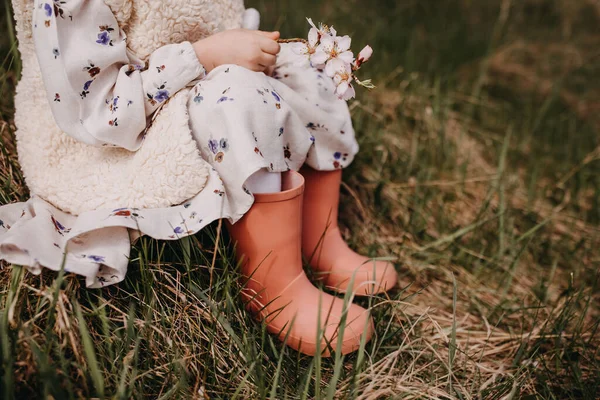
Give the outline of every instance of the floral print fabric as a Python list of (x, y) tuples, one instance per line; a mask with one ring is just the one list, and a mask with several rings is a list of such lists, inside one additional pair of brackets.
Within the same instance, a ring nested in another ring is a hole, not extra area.
[[(68, 34), (87, 41), (83, 52), (80, 42), (63, 38), (54, 44), (52, 37), (36, 39), (36, 51), (47, 55), (39, 58), (42, 70), (51, 71), (45, 78), (48, 93), (58, 93), (60, 102), (51, 94), (48, 101), (61, 104), (52, 106), (57, 123), (75, 138), (94, 145), (110, 145), (133, 149), (140, 146), (146, 121), (174, 93), (186, 85), (191, 130), (203, 158), (213, 166), (206, 187), (197, 195), (183, 204), (166, 208), (146, 209), (121, 208), (91, 211), (75, 216), (63, 212), (36, 195), (28, 201), (0, 207), (0, 258), (26, 267), (38, 275), (44, 267), (58, 271), (64, 263), (65, 270), (84, 276), (88, 287), (95, 288), (117, 283), (124, 279), (129, 259), (130, 238), (145, 235), (164, 240), (174, 240), (196, 233), (215, 220), (225, 218), (235, 224), (253, 204), (254, 198), (245, 186), (246, 179), (260, 169), (276, 172), (300, 169), (305, 163), (318, 170), (331, 170), (345, 167), (351, 163), (358, 150), (347, 104), (335, 95), (335, 85), (322, 72), (304, 64), (288, 45), (283, 45), (273, 75), (269, 76), (234, 65), (222, 65), (204, 76), (197, 59), (188, 60), (187, 44), (164, 46), (152, 55), (147, 69), (130, 68), (122, 54), (106, 52), (116, 48), (124, 49), (124, 38), (100, 1), (58, 0), (36, 0), (35, 29), (52, 29), (60, 35), (60, 25), (69, 24)], [(83, 124), (70, 113), (59, 107), (66, 103), (85, 118)], [(55, 64), (59, 59), (72, 61)], [(52, 47), (58, 48), (56, 59)]]
[(295, 54), (289, 45), (283, 45), (272, 77), (234, 65), (221, 66), (212, 71), (192, 89), (188, 105), (191, 129), (203, 156), (219, 174), (224, 181), (226, 209), (230, 218), (235, 221), (243, 216), (253, 203), (253, 198), (243, 184), (255, 172), (260, 169), (277, 172), (300, 169), (304, 163), (318, 170), (330, 170), (342, 168), (350, 164), (358, 150), (347, 105), (335, 95), (335, 85), (324, 73), (309, 66), (299, 64), (300, 56)]
[(137, 58), (127, 50), (126, 35), (119, 27), (109, 7), (101, 0), (35, 0), (32, 20), (35, 48), (47, 94), (56, 122), (63, 131), (78, 140), (94, 146), (116, 146), (134, 151), (141, 146), (148, 118), (173, 94), (204, 73), (191, 44), (186, 42), (161, 47), (152, 54), (147, 64)]

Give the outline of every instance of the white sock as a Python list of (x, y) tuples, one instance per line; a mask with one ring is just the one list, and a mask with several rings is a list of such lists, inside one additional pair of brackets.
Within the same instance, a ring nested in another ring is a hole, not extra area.
[(245, 183), (246, 187), (250, 192), (255, 193), (271, 193), (280, 192), (282, 187), (282, 178), (280, 172), (271, 172), (264, 168), (259, 170), (252, 175), (247, 179)]

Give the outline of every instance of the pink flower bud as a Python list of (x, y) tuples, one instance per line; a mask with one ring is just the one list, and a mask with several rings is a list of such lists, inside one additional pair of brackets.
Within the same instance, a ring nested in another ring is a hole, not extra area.
[(370, 59), (373, 53), (373, 49), (368, 45), (363, 48), (359, 54), (356, 62), (357, 66), (358, 67), (359, 67)]

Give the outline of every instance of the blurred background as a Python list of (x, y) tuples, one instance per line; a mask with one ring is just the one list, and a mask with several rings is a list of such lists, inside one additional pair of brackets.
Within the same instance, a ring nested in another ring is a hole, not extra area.
[[(335, 26), (339, 33), (351, 35), (355, 52), (368, 43), (376, 52), (361, 71), (361, 78), (372, 78), (376, 90), (358, 89), (357, 98), (349, 103), (362, 152), (345, 174), (341, 214), (343, 234), (353, 247), (372, 256), (394, 257), (402, 277), (402, 290), (362, 304), (372, 307), (379, 335), (362, 353), (337, 360), (311, 359), (283, 350), (245, 313), (237, 297), (235, 269), (227, 239), (218, 240), (218, 226), (189, 240), (167, 244), (145, 239), (137, 245), (126, 283), (103, 291), (87, 291), (77, 278), (45, 274), (42, 279), (29, 276), (17, 267), (0, 269), (0, 331), (4, 398), (45, 394), (55, 398), (91, 396), (189, 398), (305, 398), (592, 399), (600, 397), (599, 313), (600, 213), (600, 0), (302, 0), (249, 0), (245, 4), (262, 12), (262, 30), (280, 29), (284, 38), (307, 37), (306, 17)], [(5, 204), (28, 198), (14, 150), (13, 96), (20, 69), (8, 1), (0, 16), (0, 138), (0, 197)], [(220, 277), (214, 291), (206, 289), (210, 270), (206, 265)]]

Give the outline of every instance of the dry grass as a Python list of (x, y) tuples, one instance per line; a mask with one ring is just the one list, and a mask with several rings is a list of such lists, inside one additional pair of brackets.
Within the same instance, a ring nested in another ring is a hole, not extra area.
[[(360, 303), (371, 308), (378, 329), (374, 340), (357, 354), (332, 360), (305, 357), (283, 347), (242, 309), (237, 273), (226, 234), (217, 242), (217, 225), (193, 238), (171, 243), (141, 239), (135, 249), (126, 282), (114, 287), (89, 292), (75, 276), (50, 274), (33, 278), (17, 266), (0, 270), (0, 387), (4, 396), (54, 398), (252, 398), (561, 399), (598, 398), (600, 380), (599, 327), (600, 205), (600, 85), (597, 81), (600, 5), (596, 0), (559, 1), (543, 0), (473, 2), (466, 0), (376, 2), (369, 5), (354, 0), (347, 2), (253, 2), (263, 10), (266, 24), (281, 28), (285, 36), (296, 36), (305, 29), (298, 15), (319, 16), (372, 43), (381, 58), (371, 66), (378, 89), (350, 105), (363, 152), (345, 175), (342, 204), (342, 231), (351, 244), (371, 256), (395, 256), (401, 276), (401, 290)], [(13, 137), (11, 92), (16, 81), (15, 68), (5, 63), (0, 75), (6, 95), (0, 103), (2, 148), (0, 179), (4, 203), (27, 197), (16, 159)]]

